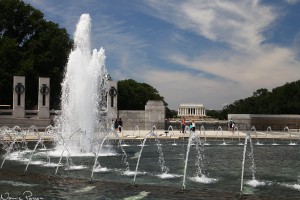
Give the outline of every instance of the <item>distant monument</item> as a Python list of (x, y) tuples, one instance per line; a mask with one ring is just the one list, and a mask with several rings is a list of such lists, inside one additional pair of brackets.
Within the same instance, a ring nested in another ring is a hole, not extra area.
[(190, 103), (192, 104), (180, 104), (179, 108), (178, 109), (178, 115), (179, 117), (183, 117), (198, 118), (205, 117), (206, 115), (205, 106), (204, 108), (203, 104), (194, 104)]

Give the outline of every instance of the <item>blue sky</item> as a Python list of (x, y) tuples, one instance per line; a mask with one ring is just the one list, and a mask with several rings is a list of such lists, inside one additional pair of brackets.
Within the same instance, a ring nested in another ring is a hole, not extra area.
[(233, 103), (235, 100), (251, 96), (256, 89), (265, 88), (271, 90), (288, 82), (292, 82), (300, 79), (300, 0), (159, 0), (25, 0), (25, 2), (42, 11), (45, 15), (45, 19), (59, 24), (61, 28), (66, 28), (72, 38), (81, 13), (89, 13), (92, 20), (92, 46), (97, 49), (103, 47), (106, 52), (106, 67), (114, 80), (133, 79), (140, 82), (144, 82), (154, 86), (165, 99), (171, 109), (177, 109), (181, 103), (201, 103), (208, 109), (222, 109), (224, 105)]

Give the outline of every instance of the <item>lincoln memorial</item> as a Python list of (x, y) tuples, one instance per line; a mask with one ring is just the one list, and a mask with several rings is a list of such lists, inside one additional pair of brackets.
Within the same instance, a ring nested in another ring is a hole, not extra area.
[(189, 116), (189, 117), (193, 116), (198, 117), (202, 117), (206, 116), (205, 109), (205, 107), (201, 104), (180, 104), (179, 108), (178, 109), (178, 116), (181, 117), (185, 117)]

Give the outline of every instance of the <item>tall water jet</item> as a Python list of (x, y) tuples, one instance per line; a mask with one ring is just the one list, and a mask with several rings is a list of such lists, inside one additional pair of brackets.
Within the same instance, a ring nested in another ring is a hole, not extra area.
[(106, 101), (106, 97), (108, 89), (107, 81), (108, 75), (105, 65), (105, 58), (104, 49), (100, 47), (100, 50), (95, 49), (91, 52), (91, 19), (89, 14), (82, 14), (76, 28), (74, 36), (74, 48), (70, 54), (68, 62), (65, 71), (65, 76), (62, 85), (62, 93), (61, 102), (62, 110), (61, 114), (56, 120), (58, 128), (64, 138), (69, 138), (75, 132), (79, 130), (85, 134), (75, 134), (73, 135), (69, 145), (71, 151), (90, 152), (92, 149), (92, 144), (95, 143), (97, 127), (101, 122), (104, 123), (105, 119), (101, 117), (106, 115), (107, 110)]
[(153, 131), (157, 128), (154, 126), (153, 126), (151, 131), (148, 133), (146, 135), (141, 146), (141, 147), (138, 158), (134, 175), (133, 184), (134, 185), (135, 185), (137, 173), (138, 173), (138, 169), (140, 161), (141, 156), (147, 139), (149, 136), (155, 136), (155, 141), (157, 142), (157, 146), (159, 155), (159, 161), (158, 161), (160, 165), (161, 173), (163, 174), (167, 174), (169, 171), (169, 169), (166, 165), (165, 167), (165, 162), (161, 146), (160, 141), (158, 139), (157, 134)]
[[(190, 132), (190, 135), (187, 147), (185, 162), (183, 176), (182, 191), (184, 191), (186, 187), (186, 176), (188, 161), (191, 144), (193, 140), (196, 140), (196, 144), (197, 156), (195, 164), (197, 167), (195, 177), (197, 179), (206, 178), (204, 174), (202, 172), (203, 164), (203, 160), (204, 156), (203, 153), (204, 149), (203, 148), (204, 143), (201, 143), (201, 139), (194, 133), (196, 132)], [(214, 181), (216, 180), (212, 179), (210, 180)]]

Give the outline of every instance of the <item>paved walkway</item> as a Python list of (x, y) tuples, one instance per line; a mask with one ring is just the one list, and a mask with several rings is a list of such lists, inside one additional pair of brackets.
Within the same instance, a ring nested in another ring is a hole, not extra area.
[[(229, 131), (200, 131), (196, 131), (196, 135), (202, 138), (206, 138), (208, 140), (213, 140), (234, 139), (244, 139), (247, 133), (238, 131), (233, 132)], [(250, 133), (252, 138), (257, 139), (269, 139), (294, 140), (292, 141), (300, 140), (300, 132), (262, 132), (256, 131), (258, 132), (251, 131)], [(25, 140), (28, 141), (38, 141), (40, 137), (45, 141), (51, 141), (55, 140), (55, 135), (44, 134), (43, 132), (40, 132), (40, 136), (31, 134), (27, 135), (20, 136), (8, 135), (4, 135), (0, 136), (0, 142), (2, 141), (8, 142), (16, 140), (18, 142)], [(155, 136), (150, 134), (149, 135), (150, 131), (142, 130), (125, 130), (127, 131), (118, 132), (118, 137), (123, 140), (143, 140), (146, 136), (149, 138), (155, 138)], [(176, 139), (189, 138), (190, 134), (188, 133), (181, 133), (179, 130), (166, 132), (165, 130), (156, 130), (154, 131), (158, 138), (163, 139)], [(108, 138), (116, 139), (116, 134), (111, 134)]]
[[(209, 131), (196, 131), (195, 133), (202, 138), (206, 137), (208, 139), (213, 139), (220, 140), (224, 138), (228, 138), (239, 139), (245, 138), (245, 137), (247, 133), (246, 132), (238, 131), (233, 132), (229, 131), (213, 131), (209, 130)], [(258, 132), (260, 131), (255, 132), (251, 132), (249, 131), (251, 135), (252, 138), (265, 139), (273, 139), (294, 140), (300, 140), (300, 132)], [(190, 134), (188, 133), (182, 133), (178, 130), (172, 131), (167, 132), (163, 130), (158, 130), (154, 132), (157, 134), (158, 138), (163, 138), (167, 139), (170, 138), (174, 139), (184, 138), (188, 138)], [(150, 131), (141, 130), (139, 131), (130, 131), (126, 130), (128, 131), (122, 131), (122, 133), (118, 133), (119, 137), (123, 139), (142, 139), (146, 137), (146, 136)], [(150, 138), (154, 138), (156, 136), (150, 136)]]

